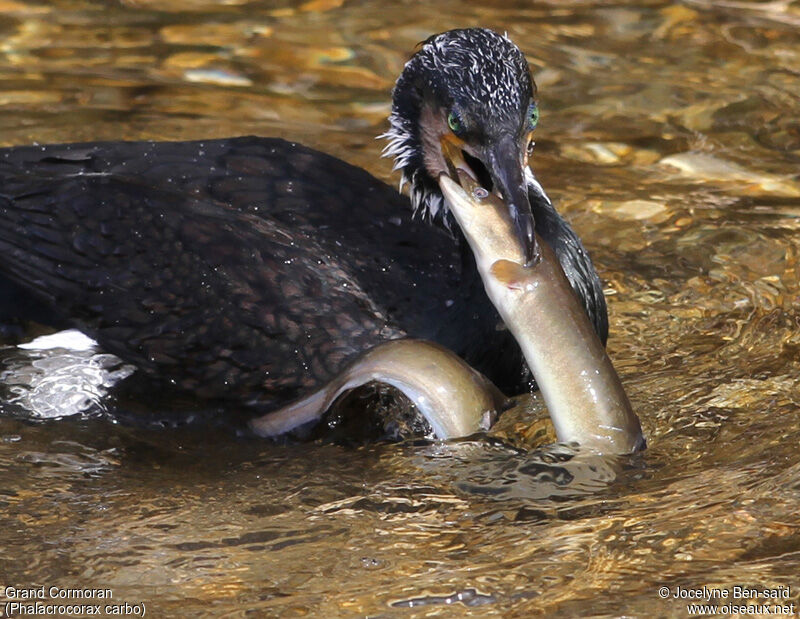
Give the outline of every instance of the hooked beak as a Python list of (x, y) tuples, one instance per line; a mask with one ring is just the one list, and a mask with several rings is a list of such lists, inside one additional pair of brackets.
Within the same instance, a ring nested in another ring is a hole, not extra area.
[[(520, 146), (512, 136), (505, 136), (494, 144), (488, 147), (479, 159), (486, 169), (493, 185), (492, 189), (501, 197), (507, 207), (515, 232), (521, 243), (527, 265), (538, 262), (540, 255), (535, 233), (535, 224), (528, 196), (527, 185), (524, 176), (525, 163)], [(462, 151), (463, 143), (449, 135), (442, 138), (442, 151), (452, 180), (459, 182), (457, 170), (464, 170), (477, 181), (480, 177), (466, 162)]]

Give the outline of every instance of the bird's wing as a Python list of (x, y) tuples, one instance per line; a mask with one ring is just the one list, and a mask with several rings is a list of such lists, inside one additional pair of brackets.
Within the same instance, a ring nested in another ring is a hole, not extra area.
[(332, 377), (350, 357), (384, 339), (403, 335), (388, 323), (347, 272), (308, 235), (270, 219), (236, 211), (208, 200), (196, 200), (181, 193), (149, 187), (145, 192), (135, 181), (111, 174), (80, 174), (52, 179), (17, 176), (4, 178), (0, 187), (0, 271), (58, 309), (106, 349), (156, 377), (202, 396), (244, 398), (261, 387), (282, 402)]

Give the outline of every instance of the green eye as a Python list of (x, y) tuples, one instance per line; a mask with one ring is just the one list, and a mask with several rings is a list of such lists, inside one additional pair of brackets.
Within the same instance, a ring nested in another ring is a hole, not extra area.
[(463, 123), (460, 117), (457, 112), (451, 111), (448, 116), (447, 122), (450, 129), (453, 133), (457, 135), (463, 132)]
[(539, 111), (537, 105), (532, 103), (528, 109), (528, 116), (527, 114), (529, 128), (533, 129), (537, 126), (539, 118)]

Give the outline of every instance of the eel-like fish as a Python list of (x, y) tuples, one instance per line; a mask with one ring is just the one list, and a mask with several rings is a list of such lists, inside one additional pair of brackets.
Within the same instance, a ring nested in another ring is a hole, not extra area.
[(634, 413), (618, 376), (602, 344), (599, 340), (552, 250), (543, 239), (537, 238), (542, 256), (538, 263), (526, 266), (521, 245), (513, 231), (507, 207), (498, 196), (479, 186), (467, 172), (458, 169), (460, 185), (445, 175), (440, 176), (440, 184), (451, 209), (475, 256), (487, 294), (519, 344), (544, 398), (560, 442), (573, 442), (602, 453), (630, 453), (644, 448), (645, 442), (638, 417)]
[(452, 352), (437, 344), (423, 340), (399, 339), (380, 344), (360, 356), (333, 380), (317, 391), (278, 410), (251, 421), (252, 430), (263, 436), (277, 436), (307, 423), (318, 420), (342, 393), (372, 381), (388, 384), (397, 388), (412, 401), (431, 426), (436, 437), (442, 439), (461, 437), (489, 428), (508, 399), (491, 382)]

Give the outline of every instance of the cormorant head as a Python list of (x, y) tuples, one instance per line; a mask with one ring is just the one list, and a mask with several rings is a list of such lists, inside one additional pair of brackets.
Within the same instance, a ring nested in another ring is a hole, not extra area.
[(473, 28), (448, 31), (429, 38), (407, 63), (393, 90), (393, 108), (390, 117), (391, 128), (382, 136), (390, 140), (383, 155), (395, 157), (395, 168), (402, 171), (401, 185), (409, 183), (413, 207), (431, 219), (439, 218), (450, 228), (451, 222), (438, 180), (443, 174), (458, 182), (457, 169), (467, 171), (485, 190), (496, 192), (506, 204), (529, 261), (538, 256), (526, 178), (527, 160), (538, 115), (535, 100), (535, 87), (523, 54), (507, 37), (486, 29)]

